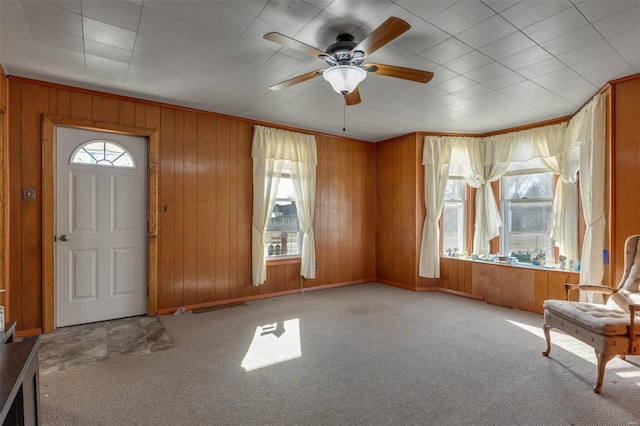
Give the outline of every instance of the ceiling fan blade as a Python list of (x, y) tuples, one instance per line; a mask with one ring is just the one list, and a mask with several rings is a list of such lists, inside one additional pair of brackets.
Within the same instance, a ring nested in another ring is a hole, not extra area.
[(350, 51), (352, 55), (356, 51), (363, 51), (366, 57), (371, 54), (397, 37), (409, 29), (410, 29), (410, 25), (402, 19), (395, 17), (390, 17)]
[(431, 72), (396, 66), (380, 64), (365, 64), (363, 67), (366, 71), (370, 73), (413, 81), (423, 83), (427, 83), (433, 78), (434, 74)]
[(357, 86), (353, 91), (345, 95), (345, 99), (346, 105), (353, 105), (361, 103), (361, 100), (359, 90)]
[(264, 35), (263, 38), (269, 40), (287, 47), (307, 54), (313, 57), (328, 56), (325, 52), (312, 46), (306, 44), (289, 37), (277, 32), (272, 32)]
[(320, 69), (304, 74), (300, 75), (288, 80), (279, 83), (271, 86), (270, 87), (271, 90), (280, 90), (311, 79), (322, 74), (326, 69)]

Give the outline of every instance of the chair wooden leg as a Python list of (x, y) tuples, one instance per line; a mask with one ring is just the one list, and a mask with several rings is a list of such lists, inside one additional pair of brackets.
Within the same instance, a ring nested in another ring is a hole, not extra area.
[(541, 353), (545, 356), (548, 356), (550, 352), (551, 348), (550, 333), (550, 331), (552, 327), (550, 324), (545, 323), (543, 327), (543, 329), (546, 339), (547, 346), (545, 351)]
[(601, 393), (603, 380), (605, 369), (607, 362), (615, 357), (615, 354), (601, 354), (596, 351), (597, 363), (597, 372), (598, 370), (597, 383), (593, 387), (595, 393), (599, 394)]

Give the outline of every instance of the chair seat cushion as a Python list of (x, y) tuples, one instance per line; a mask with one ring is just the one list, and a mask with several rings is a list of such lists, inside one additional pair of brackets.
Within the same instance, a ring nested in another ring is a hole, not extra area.
[[(568, 321), (586, 328), (598, 334), (606, 336), (617, 336), (626, 335), (629, 323), (629, 314), (615, 306), (608, 306), (599, 304), (558, 300), (546, 300), (543, 305), (544, 309)], [(640, 319), (636, 319), (637, 330), (640, 330)]]

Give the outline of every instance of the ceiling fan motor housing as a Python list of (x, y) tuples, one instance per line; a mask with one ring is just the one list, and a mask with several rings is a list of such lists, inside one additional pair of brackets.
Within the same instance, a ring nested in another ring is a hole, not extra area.
[[(352, 56), (351, 52), (353, 48), (357, 46), (357, 42), (355, 44), (353, 35), (349, 34), (341, 34), (336, 37), (336, 43), (329, 46), (326, 50), (328, 57), (323, 58), (330, 65), (358, 65), (364, 57), (364, 52), (356, 51)], [(335, 57), (335, 61), (330, 59)]]

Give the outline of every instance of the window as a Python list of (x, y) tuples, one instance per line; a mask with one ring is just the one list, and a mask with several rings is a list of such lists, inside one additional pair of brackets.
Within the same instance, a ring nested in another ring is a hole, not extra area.
[(529, 167), (537, 165), (541, 166), (539, 159), (525, 163), (513, 163), (500, 181), (503, 228), (501, 241), (503, 253), (517, 257), (520, 262), (530, 262), (539, 254), (543, 252), (547, 263), (553, 263), (554, 257), (554, 245), (548, 234), (548, 230), (553, 198), (554, 174), (539, 167), (534, 169)]
[(458, 252), (464, 252), (466, 245), (465, 239), (466, 229), (466, 181), (461, 177), (450, 176), (446, 186), (442, 218), (442, 236), (443, 244), (442, 248), (444, 252), (453, 251), (457, 249)]
[(278, 187), (276, 202), (273, 209), (270, 224), (267, 230), (265, 241), (265, 247), (267, 258), (271, 258), (279, 256), (298, 256), (300, 253), (300, 247), (301, 235), (298, 218), (297, 207), (295, 201), (295, 190), (291, 176), (290, 165), (290, 161), (285, 161)]
[(75, 150), (71, 157), (70, 164), (80, 164), (104, 166), (131, 168), (136, 168), (135, 163), (133, 158), (126, 149), (114, 142), (106, 140), (92, 140), (83, 144)]

